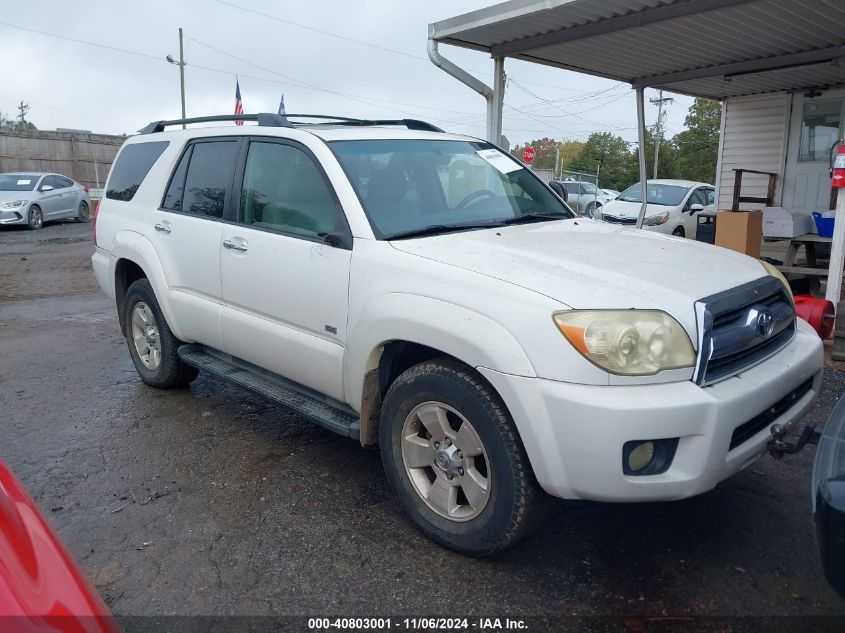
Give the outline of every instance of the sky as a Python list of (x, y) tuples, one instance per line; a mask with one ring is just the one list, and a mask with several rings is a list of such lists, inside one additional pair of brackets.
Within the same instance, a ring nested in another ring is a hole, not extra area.
[[(494, 4), (491, 0), (388, 0), (303, 2), (288, 0), (147, 0), (139, 3), (122, 0), (30, 0), (0, 15), (0, 28), (5, 62), (0, 68), (0, 111), (8, 118), (16, 116), (21, 99), (31, 107), (26, 118), (40, 129), (72, 128), (104, 133), (132, 133), (150, 121), (180, 117), (179, 67), (165, 61), (168, 54), (178, 60), (178, 27), (184, 30), (187, 116), (233, 113), (235, 82), (238, 76), (245, 112), (276, 112), (282, 93), (288, 112), (322, 113), (363, 118), (416, 118), (429, 121), (446, 130), (481, 137), (485, 131), (485, 102), (481, 96), (431, 64), (426, 55), (427, 24)], [(632, 142), (637, 139), (635, 97), (630, 85), (508, 58), (503, 131), (512, 146), (540, 137), (583, 141), (593, 132), (613, 132)], [(441, 45), (442, 54), (488, 83), (492, 82), (492, 61), (488, 54)], [(668, 136), (679, 132), (692, 99), (675, 94), (666, 114), (665, 127)], [(655, 123), (658, 108), (647, 103), (647, 124)]]

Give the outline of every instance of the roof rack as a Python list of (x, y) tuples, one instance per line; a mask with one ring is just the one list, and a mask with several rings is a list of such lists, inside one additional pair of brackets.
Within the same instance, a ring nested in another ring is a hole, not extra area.
[[(317, 114), (290, 114), (286, 113), (284, 116), (289, 119), (294, 118), (300, 119), (305, 118), (329, 122), (336, 125), (355, 126), (369, 126), (400, 125), (412, 130), (443, 132), (443, 130), (427, 122), (415, 119), (361, 119), (338, 116), (323, 115)], [(305, 123), (300, 125), (317, 125), (320, 123), (312, 124)]]
[(272, 113), (259, 113), (255, 114), (244, 114), (218, 115), (170, 120), (153, 121), (139, 131), (140, 134), (147, 134), (161, 132), (167, 127), (175, 125), (180, 125), (196, 123), (226, 121), (257, 121), (259, 126), (274, 127), (294, 127), (283, 115)]
[[(165, 127), (196, 123), (230, 121), (256, 121), (259, 126), (272, 127), (291, 127), (303, 125), (319, 125), (323, 122), (343, 126), (370, 126), (401, 125), (410, 130), (443, 132), (443, 130), (429, 123), (414, 119), (382, 119), (374, 120), (315, 114), (291, 114), (257, 113), (259, 114), (217, 115), (181, 119), (153, 121), (139, 131), (140, 134), (150, 134), (164, 131)], [(318, 123), (291, 123), (290, 118), (303, 119), (317, 119)]]

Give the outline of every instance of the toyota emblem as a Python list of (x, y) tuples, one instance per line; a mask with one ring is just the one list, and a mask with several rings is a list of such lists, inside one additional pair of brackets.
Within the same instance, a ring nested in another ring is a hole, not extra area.
[(764, 310), (759, 312), (757, 319), (757, 329), (759, 334), (765, 338), (771, 337), (774, 329), (774, 318), (772, 314), (769, 310)]

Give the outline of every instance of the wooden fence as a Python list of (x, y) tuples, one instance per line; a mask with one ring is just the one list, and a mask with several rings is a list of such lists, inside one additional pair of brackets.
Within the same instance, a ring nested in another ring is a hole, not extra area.
[(9, 172), (52, 172), (65, 175), (92, 189), (98, 189), (103, 187), (111, 165), (125, 137), (80, 132), (32, 131), (22, 131), (0, 128), (0, 173)]

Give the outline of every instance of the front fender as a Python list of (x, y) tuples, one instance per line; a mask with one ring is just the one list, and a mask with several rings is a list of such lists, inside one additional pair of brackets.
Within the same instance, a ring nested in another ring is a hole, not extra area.
[(138, 265), (144, 272), (152, 287), (168, 325), (176, 337), (181, 340), (186, 340), (174, 316), (169, 295), (169, 287), (162, 267), (154, 247), (150, 241), (140, 233), (125, 230), (115, 234), (110, 250), (110, 279), (116, 284), (116, 270), (117, 262), (121, 259), (126, 259)]
[(429, 297), (403, 293), (389, 293), (369, 300), (349, 329), (348, 351), (344, 360), (344, 374), (348, 379), (344, 381), (346, 400), (353, 408), (360, 411), (365, 375), (377, 366), (381, 349), (387, 342), (399, 340), (420, 344), (439, 350), (475, 368), (482, 367), (514, 375), (535, 377), (536, 373), (523, 349), (511, 333), (499, 323), (486, 316), (457, 305)]

